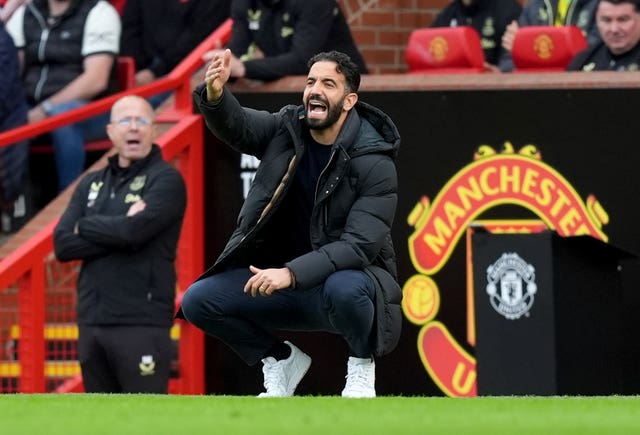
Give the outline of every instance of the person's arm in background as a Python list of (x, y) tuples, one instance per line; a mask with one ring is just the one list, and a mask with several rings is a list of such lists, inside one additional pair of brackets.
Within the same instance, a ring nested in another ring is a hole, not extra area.
[(231, 17), (233, 21), (231, 35), (226, 48), (230, 49), (232, 53), (235, 57), (240, 58), (247, 53), (253, 40), (251, 33), (248, 27), (247, 12), (250, 6), (248, 0), (233, 0), (231, 4)]
[(87, 241), (113, 249), (134, 250), (145, 244), (159, 233), (183, 216), (186, 205), (186, 190), (184, 182), (179, 172), (169, 167), (156, 176), (143, 194), (144, 208), (131, 215), (95, 215), (83, 217), (78, 220), (78, 234)]
[(7, 0), (4, 6), (0, 10), (0, 21), (6, 23), (18, 7), (25, 3), (28, 0)]
[[(113, 65), (119, 52), (121, 25), (120, 18), (115, 8), (106, 2), (102, 2), (94, 7), (87, 18), (84, 29), (82, 53), (85, 57), (83, 63), (83, 72), (58, 92), (49, 97), (47, 101), (53, 106), (75, 100), (89, 100), (107, 89)], [(38, 105), (29, 111), (29, 122), (35, 122), (45, 118), (47, 114), (42, 107), (42, 105)]]
[[(109, 81), (111, 69), (114, 62), (114, 56), (107, 54), (91, 55), (83, 61), (84, 68), (84, 72), (79, 76), (58, 92), (49, 97), (47, 101), (54, 106), (75, 100), (89, 100), (100, 93), (107, 89)], [(29, 111), (29, 122), (36, 122), (46, 118), (47, 114), (40, 104)]]
[(155, 78), (162, 76), (168, 73), (194, 49), (227, 19), (230, 15), (230, 0), (197, 0), (189, 13), (193, 23), (188, 29), (184, 29), (176, 41), (172, 44), (166, 47), (164, 51), (156, 54), (156, 56), (148, 68)]
[[(509, 30), (509, 26), (517, 22), (522, 13), (522, 8), (520, 4), (515, 1), (510, 5), (510, 9), (504, 15), (506, 23), (504, 29), (500, 29), (502, 33), (501, 41), (498, 41), (498, 52), (497, 57), (498, 65), (494, 65), (489, 63), (484, 64), (487, 72), (494, 72), (498, 73), (503, 71), (500, 67), (500, 62), (508, 56), (510, 59), (510, 51), (513, 45), (513, 37), (515, 36), (515, 32), (513, 32), (513, 27)], [(507, 32), (508, 31), (511, 33), (506, 37), (511, 41), (505, 42), (504, 36)], [(506, 44), (510, 47), (507, 52)], [(504, 21), (500, 22), (504, 24)]]
[(11, 81), (13, 77), (17, 78), (17, 76), (13, 74), (7, 75), (9, 74), (4, 73), (4, 68), (7, 68), (9, 72), (16, 70), (18, 59), (17, 53), (13, 46), (13, 42), (10, 36), (5, 30), (1, 22), (0, 24), (0, 65), (3, 65), (3, 73), (0, 77), (0, 125), (8, 117), (13, 106), (12, 102), (14, 85)]
[(312, 56), (321, 51), (331, 28), (330, 24), (333, 20), (333, 11), (337, 4), (332, 0), (307, 0), (303, 2), (298, 2), (300, 9), (299, 14), (292, 37), (291, 51), (275, 56), (266, 56), (260, 59), (248, 60), (244, 62), (246, 78), (260, 80), (274, 80), (289, 75), (299, 75), (307, 73), (307, 62)]
[(513, 71), (514, 67), (511, 53), (513, 46), (515, 35), (520, 27), (533, 25), (533, 22), (530, 16), (534, 8), (531, 3), (523, 9), (517, 22), (515, 19), (508, 25), (502, 38), (502, 46), (504, 50), (498, 63), (499, 69), (504, 72), (509, 72)]
[(53, 239), (56, 258), (60, 261), (82, 260), (104, 255), (110, 252), (106, 247), (93, 243), (82, 237), (77, 232), (77, 222), (84, 214), (85, 205), (88, 200), (89, 190), (89, 179), (87, 177), (79, 183), (74, 192), (69, 203), (54, 230)]
[[(440, 27), (453, 27), (452, 25), (453, 9), (451, 8), (455, 5), (451, 4), (445, 8), (436, 16), (434, 20), (429, 27), (437, 28)], [(459, 22), (457, 25), (461, 25)]]
[(14, 14), (13, 13), (4, 26), (7, 32), (12, 38), (14, 44), (18, 51), (18, 57), (20, 72), (22, 74), (24, 67), (24, 58), (25, 38), (23, 28), (25, 7), (23, 7), (16, 10)]

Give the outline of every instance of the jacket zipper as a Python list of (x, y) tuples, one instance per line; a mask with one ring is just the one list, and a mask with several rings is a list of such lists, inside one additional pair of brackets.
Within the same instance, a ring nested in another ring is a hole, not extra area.
[(336, 150), (334, 149), (331, 154), (327, 163), (323, 169), (322, 170), (318, 178), (316, 183), (316, 187), (314, 197), (314, 207), (317, 200), (318, 193), (320, 180), (321, 180), (325, 172), (329, 166), (334, 157), (335, 153), (336, 155)]
[[(319, 184), (325, 172), (330, 165), (338, 149), (333, 149), (327, 164), (323, 169), (320, 174), (317, 181), (314, 199), (314, 208), (316, 207), (316, 203), (319, 189)], [(322, 207), (322, 219), (324, 227), (328, 227), (328, 212), (327, 207)], [(334, 184), (337, 184), (338, 178), (336, 178)], [(310, 229), (310, 236), (311, 234), (311, 227)], [(314, 245), (310, 240), (312, 246)], [(312, 214), (313, 216), (313, 211)], [(311, 221), (310, 224), (311, 226)]]
[[(39, 23), (42, 29), (41, 38), (38, 48), (38, 59), (44, 63), (45, 57), (46, 46), (50, 34), (50, 30), (47, 25), (41, 13), (35, 8), (29, 8)], [(34, 93), (34, 97), (38, 102), (42, 97), (42, 90), (47, 79), (49, 67), (46, 62), (41, 71), (40, 76), (36, 85)]]

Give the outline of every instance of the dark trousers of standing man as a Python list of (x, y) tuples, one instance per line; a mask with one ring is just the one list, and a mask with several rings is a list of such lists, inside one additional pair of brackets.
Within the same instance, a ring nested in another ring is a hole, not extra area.
[(341, 270), (330, 275), (323, 285), (305, 290), (287, 289), (275, 291), (271, 296), (252, 297), (250, 293), (243, 293), (244, 286), (253, 273), (244, 268), (226, 271), (203, 279), (191, 285), (182, 299), (182, 311), (188, 321), (204, 331), (226, 343), (250, 366), (260, 361), (268, 350), (281, 341), (273, 336), (267, 329), (309, 331), (325, 331), (342, 335), (350, 346), (353, 357), (371, 358), (371, 330), (374, 319), (374, 306), (375, 288), (371, 278), (362, 271), (354, 270)]
[(78, 351), (85, 391), (89, 393), (150, 393), (167, 394), (171, 360), (174, 352), (169, 327), (145, 326), (81, 326), (79, 328)]

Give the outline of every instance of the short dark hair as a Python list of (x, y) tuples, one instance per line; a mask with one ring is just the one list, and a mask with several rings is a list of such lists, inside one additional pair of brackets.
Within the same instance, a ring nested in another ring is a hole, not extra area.
[(360, 74), (357, 66), (347, 54), (337, 51), (331, 51), (327, 52), (322, 52), (315, 55), (310, 59), (307, 66), (310, 68), (317, 62), (326, 61), (337, 63), (336, 71), (344, 75), (346, 81), (347, 87), (350, 92), (357, 92), (360, 84)]
[(636, 12), (640, 12), (640, 0), (599, 0), (598, 3), (599, 4), (606, 1), (607, 2), (615, 5), (628, 3), (633, 5)]

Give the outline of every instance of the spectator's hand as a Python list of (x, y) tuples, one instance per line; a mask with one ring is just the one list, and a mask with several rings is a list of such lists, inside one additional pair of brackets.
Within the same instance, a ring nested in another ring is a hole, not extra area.
[(215, 53), (212, 60), (207, 69), (205, 75), (205, 81), (207, 92), (207, 101), (215, 101), (221, 98), (223, 91), (223, 87), (230, 77), (231, 70), (230, 66), (231, 52), (228, 48), (226, 50)]
[[(232, 54), (230, 56), (230, 77), (239, 78), (244, 77), (246, 69), (243, 62), (238, 58)], [(210, 50), (203, 55), (202, 59), (206, 62), (213, 60), (217, 56), (224, 56), (225, 50)], [(264, 54), (258, 49), (256, 49), (256, 53), (258, 56), (258, 58), (263, 58)]]
[(138, 213), (142, 211), (146, 208), (146, 204), (144, 200), (141, 200), (137, 201), (132, 204), (127, 212), (126, 216), (129, 217), (133, 216)]
[(253, 54), (253, 59), (264, 59), (265, 57), (264, 53), (263, 52), (259, 47), (255, 46), (254, 45)]
[(153, 82), (157, 79), (156, 78), (155, 74), (149, 69), (142, 69), (135, 74), (135, 81), (137, 86), (148, 84)]
[(504, 33), (502, 37), (502, 47), (506, 50), (510, 52), (512, 51), (515, 35), (519, 28), (518, 22), (514, 20), (507, 26)]
[(231, 70), (230, 76), (236, 78), (241, 78), (245, 76), (246, 69), (244, 63), (239, 59), (232, 54), (231, 53), (230, 64), (230, 72)]
[(244, 293), (250, 292), (252, 297), (256, 297), (258, 293), (262, 296), (271, 296), (275, 291), (291, 287), (292, 283), (292, 276), (291, 271), (287, 268), (280, 268), (260, 269), (253, 266), (249, 266), (250, 271), (254, 274), (246, 283), (244, 289)]
[(487, 73), (501, 73), (502, 71), (495, 65), (485, 62), (484, 65), (484, 71)]
[(219, 49), (216, 49), (208, 51), (202, 55), (201, 59), (206, 63), (210, 62), (214, 57), (214, 56), (218, 54), (223, 53), (224, 50)]
[(42, 120), (46, 118), (48, 116), (47, 115), (40, 105), (37, 106), (28, 111), (28, 122), (31, 123), (37, 122)]

